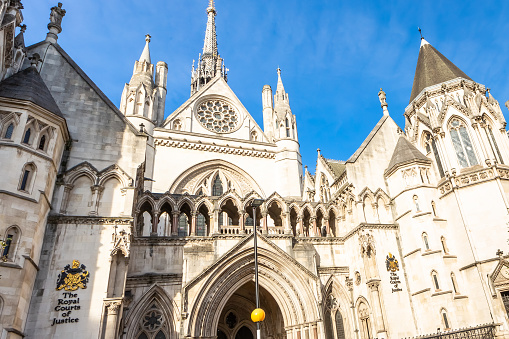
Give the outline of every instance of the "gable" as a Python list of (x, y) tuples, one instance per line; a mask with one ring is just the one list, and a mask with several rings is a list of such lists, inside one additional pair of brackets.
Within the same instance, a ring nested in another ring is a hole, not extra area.
[(269, 142), (263, 131), (222, 77), (216, 77), (199, 91), (193, 95), (182, 105), (169, 116), (164, 122), (163, 127), (167, 129), (174, 129), (203, 135), (224, 137), (247, 140), (253, 140), (253, 132), (256, 136), (255, 141)]

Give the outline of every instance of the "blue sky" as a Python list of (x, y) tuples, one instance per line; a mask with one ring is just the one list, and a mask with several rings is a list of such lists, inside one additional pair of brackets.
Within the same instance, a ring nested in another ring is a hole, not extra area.
[[(492, 94), (503, 105), (509, 97), (509, 1), (411, 1), (279, 0), (275, 1), (229, 0), (216, 0), (216, 17), (219, 51), (229, 69), (229, 84), (254, 118), (262, 126), (261, 89), (266, 84), (276, 87), (276, 67), (281, 67), (283, 80), (293, 112), (297, 117), (300, 145), (304, 164), (314, 171), (317, 147), (326, 158), (346, 160), (360, 145), (382, 115), (377, 94), (381, 86), (387, 94), (390, 114), (400, 126), (404, 126), (403, 113), (410, 95), (420, 43), (418, 25), (427, 40), (475, 81), (492, 88)], [(134, 62), (140, 55), (144, 45), (144, 34), (152, 34), (151, 52), (152, 62), (165, 61), (169, 66), (166, 117), (189, 97), (191, 63), (202, 50), (208, 0), (152, 0), (148, 1), (118, 0), (64, 1), (63, 8), (67, 10), (59, 43), (111, 100), (118, 105), (124, 82), (129, 82)], [(45, 38), (50, 9), (57, 2), (45, 0), (25, 0), (23, 14), (28, 28), (24, 38), (28, 46)]]

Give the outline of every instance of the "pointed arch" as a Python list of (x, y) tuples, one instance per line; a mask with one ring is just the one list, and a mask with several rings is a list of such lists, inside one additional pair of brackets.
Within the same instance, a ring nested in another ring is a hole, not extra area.
[(167, 338), (175, 338), (179, 335), (175, 330), (179, 321), (180, 310), (175, 301), (168, 295), (164, 289), (156, 284), (154, 284), (149, 289), (140, 299), (136, 304), (131, 307), (132, 311), (127, 315), (125, 323), (127, 326), (126, 330), (127, 338), (137, 339), (142, 330), (139, 328), (143, 326), (140, 323), (147, 312), (148, 312), (154, 304), (168, 323), (165, 329), (168, 333)]
[[(200, 276), (196, 278), (184, 287), (184, 297), (189, 308), (184, 310), (189, 312), (189, 318), (184, 335), (194, 337), (215, 337), (221, 311), (226, 303), (236, 290), (252, 279), (252, 263), (254, 263), (254, 250), (250, 245), (249, 248), (239, 250), (235, 254), (231, 253), (235, 248), (220, 259)], [(319, 318), (317, 301), (313, 296), (312, 286), (318, 282), (318, 278), (283, 252), (279, 250), (260, 247), (258, 251), (259, 267), (259, 284), (273, 296), (281, 311), (285, 327), (294, 326), (300, 324), (316, 322)], [(281, 260), (281, 256), (285, 256), (285, 260)], [(190, 295), (195, 297), (189, 301)]]
[[(223, 192), (225, 192), (231, 188), (234, 188), (237, 193), (242, 196), (252, 191), (255, 191), (263, 197), (266, 196), (263, 190), (251, 176), (245, 171), (232, 163), (219, 159), (215, 159), (199, 163), (190, 167), (179, 175), (169, 188), (169, 192), (173, 194), (180, 194), (187, 192), (190, 194), (196, 192), (197, 186), (201, 185), (203, 181), (214, 173), (219, 173), (223, 182), (224, 188)], [(227, 184), (231, 182), (231, 187)]]
[[(324, 299), (322, 303), (324, 316), (327, 316), (328, 312), (332, 322), (336, 320), (337, 312), (340, 312), (343, 324), (343, 334), (350, 333), (354, 333), (355, 321), (352, 316), (352, 312), (349, 311), (352, 301), (348, 292), (344, 286), (340, 282), (338, 278), (333, 275), (331, 275), (323, 287), (322, 292)], [(337, 324), (331, 324), (332, 329), (337, 335), (333, 335), (331, 339), (336, 338), (340, 339), (339, 333), (342, 329), (337, 328)], [(332, 305), (331, 295), (336, 300), (337, 304), (336, 305)], [(324, 321), (326, 326), (327, 319), (325, 317)], [(329, 307), (334, 306), (336, 307)]]

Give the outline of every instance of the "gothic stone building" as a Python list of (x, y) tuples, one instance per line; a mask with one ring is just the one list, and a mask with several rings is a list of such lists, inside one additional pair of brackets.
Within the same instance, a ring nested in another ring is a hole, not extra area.
[[(0, 0), (0, 237), (2, 244), (0, 267), (0, 338), (77, 338), (170, 339), (183, 338), (253, 338), (254, 276), (253, 222), (259, 227), (259, 271), (261, 306), (268, 314), (261, 327), (264, 339), (400, 338), (436, 333), (449, 338), (454, 334), (483, 338), (509, 338), (509, 268), (507, 239), (509, 176), (509, 142), (501, 106), (483, 85), (475, 82), (425, 40), (421, 41), (412, 92), (406, 109), (404, 130), (391, 119), (383, 90), (379, 94), (383, 115), (357, 151), (347, 161), (331, 160), (318, 153), (315, 175), (302, 168), (297, 125), (279, 69), (276, 90), (267, 85), (262, 88), (263, 126), (258, 125), (227, 83), (227, 70), (218, 52), (215, 27), (216, 11), (212, 0), (206, 11), (208, 18), (203, 52), (192, 73), (190, 98), (164, 118), (168, 64), (150, 60), (149, 36), (129, 82), (124, 86), (119, 109), (108, 99), (57, 42), (65, 12), (61, 3), (52, 8), (46, 40), (25, 47), (22, 5), (19, 0)], [(252, 200), (264, 199), (253, 215)]]

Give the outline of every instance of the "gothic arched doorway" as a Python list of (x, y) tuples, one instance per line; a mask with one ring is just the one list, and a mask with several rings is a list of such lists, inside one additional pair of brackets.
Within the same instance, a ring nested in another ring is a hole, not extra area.
[[(253, 281), (249, 281), (243, 285), (229, 298), (224, 307), (219, 318), (218, 329), (218, 333), (223, 333), (227, 339), (253, 339), (256, 332), (256, 327), (250, 318), (251, 313), (255, 308), (255, 285)], [(266, 311), (266, 320), (262, 323), (261, 330), (262, 337), (282, 338), (286, 335), (282, 313), (274, 297), (266, 290), (260, 286), (260, 307)]]

